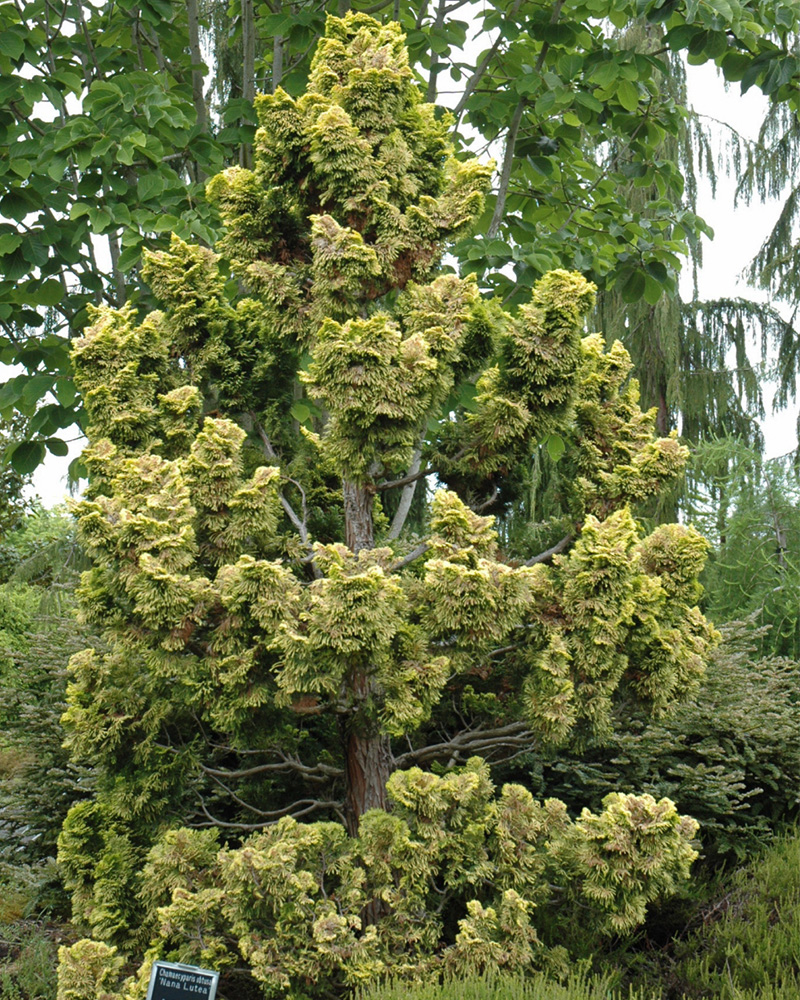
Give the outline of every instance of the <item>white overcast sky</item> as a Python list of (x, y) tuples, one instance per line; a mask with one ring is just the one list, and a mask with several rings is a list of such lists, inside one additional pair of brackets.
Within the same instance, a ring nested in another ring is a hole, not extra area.
[[(721, 176), (718, 184), (716, 198), (712, 197), (709, 184), (703, 184), (700, 191), (700, 213), (715, 230), (714, 242), (706, 242), (699, 292), (702, 299), (759, 295), (740, 280), (739, 275), (768, 232), (779, 211), (779, 202), (733, 208), (734, 179)], [(728, 122), (749, 138), (755, 138), (766, 107), (766, 100), (755, 87), (742, 97), (737, 84), (726, 91), (714, 65), (689, 66), (689, 101), (700, 114)], [(82, 444), (75, 440), (70, 445), (70, 455), (62, 459), (50, 455), (34, 476), (34, 490), (48, 507), (60, 503), (67, 495), (67, 467), (72, 458), (79, 454)], [(769, 415), (764, 425), (768, 458), (783, 454), (796, 447), (795, 412)], [(691, 282), (686, 274), (684, 288), (685, 297), (691, 296)]]
[[(736, 178), (720, 177), (714, 198), (708, 182), (703, 182), (699, 194), (699, 213), (714, 229), (714, 241), (704, 240), (704, 264), (699, 277), (699, 294), (702, 301), (737, 296), (767, 300), (764, 290), (749, 287), (739, 276), (767, 236), (779, 215), (781, 202), (755, 203), (749, 206), (733, 205)], [(698, 113), (733, 125), (746, 138), (755, 140), (769, 102), (755, 86), (743, 96), (737, 83), (726, 90), (713, 63), (702, 65), (688, 67), (690, 102)], [(777, 415), (771, 412), (773, 392), (767, 390), (765, 394), (767, 417), (763, 424), (767, 459), (783, 455), (797, 447), (796, 421), (797, 408), (793, 406)], [(684, 288), (687, 299), (691, 294), (690, 275), (686, 272)], [(718, 138), (723, 130), (710, 123)], [(786, 307), (779, 307), (782, 314), (787, 315)]]

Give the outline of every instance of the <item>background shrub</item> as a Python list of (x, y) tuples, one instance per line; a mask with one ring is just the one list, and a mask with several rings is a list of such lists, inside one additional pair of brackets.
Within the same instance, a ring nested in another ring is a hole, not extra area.
[[(386, 983), (361, 989), (356, 992), (355, 1000), (614, 1000), (620, 994), (612, 988), (616, 978), (613, 973), (589, 976), (585, 971), (575, 970), (562, 982), (555, 982), (544, 973), (525, 976), (492, 975), (456, 978), (440, 983), (427, 983), (414, 986), (404, 983)], [(649, 1000), (654, 994), (631, 990), (624, 993), (625, 1000)]]
[(713, 863), (727, 857), (741, 860), (764, 847), (776, 831), (797, 820), (800, 789), (800, 672), (796, 661), (773, 657), (752, 660), (753, 653), (765, 630), (755, 628), (751, 620), (723, 626), (723, 642), (714, 654), (703, 683), (694, 695), (658, 720), (632, 719), (626, 731), (620, 726), (605, 744), (536, 764), (527, 783), (536, 796), (557, 796), (576, 812), (584, 805), (594, 808), (610, 791), (645, 793), (674, 800), (680, 812), (691, 815), (700, 822), (700, 837), (706, 858)]
[(735, 873), (726, 883), (727, 891), (704, 911), (704, 925), (679, 946), (670, 992), (671, 996), (688, 998), (713, 997), (719, 1000), (780, 1000), (800, 997), (800, 836), (795, 834), (777, 842), (756, 861)]

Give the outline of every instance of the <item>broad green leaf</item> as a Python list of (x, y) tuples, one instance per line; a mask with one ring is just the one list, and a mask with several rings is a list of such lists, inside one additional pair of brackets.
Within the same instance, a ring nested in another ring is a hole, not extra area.
[(60, 281), (56, 279), (48, 279), (40, 285), (35, 294), (35, 299), (38, 304), (46, 306), (51, 306), (55, 305), (61, 301), (65, 294), (64, 289)]
[(4, 410), (8, 407), (16, 404), (20, 398), (22, 390), (27, 380), (25, 376), (17, 376), (0, 385), (0, 410)]
[(27, 179), (30, 175), (32, 171), (32, 165), (30, 161), (22, 158), (13, 158), (8, 162), (12, 172), (23, 179)]
[(161, 195), (164, 189), (164, 179), (155, 172), (148, 172), (141, 175), (137, 182), (137, 194), (143, 202)]
[(668, 271), (665, 265), (660, 261), (649, 261), (645, 266), (648, 273), (651, 276), (658, 282), (662, 283), (668, 280)]
[(141, 242), (137, 240), (136, 244), (124, 248), (120, 254), (118, 262), (119, 269), (124, 273), (128, 272), (129, 270), (140, 262), (141, 258)]
[(6, 278), (16, 282), (29, 272), (30, 266), (23, 254), (21, 249), (18, 248), (9, 253), (0, 257), (0, 268)]
[(112, 218), (110, 214), (106, 209), (90, 207), (89, 215), (92, 231), (97, 234), (104, 232), (112, 223)]
[(54, 455), (58, 457), (64, 457), (68, 455), (69, 449), (67, 443), (60, 438), (50, 437), (46, 439), (45, 444), (48, 450)]
[(26, 382), (22, 389), (20, 396), (21, 401), (24, 406), (31, 407), (44, 397), (47, 392), (52, 388), (54, 381), (54, 377), (49, 374), (38, 374), (26, 379)]
[(15, 471), (23, 475), (31, 473), (41, 464), (45, 456), (45, 447), (41, 441), (23, 441), (14, 447), (10, 454), (10, 462)]
[(311, 411), (307, 404), (301, 401), (295, 401), (290, 410), (291, 417), (301, 423), (301, 424), (308, 420), (311, 415)]
[(728, 0), (706, 0), (708, 7), (716, 13), (720, 15), (725, 21), (729, 23), (733, 21), (735, 16), (732, 8)]
[(616, 90), (616, 94), (620, 104), (627, 110), (632, 112), (637, 109), (639, 102), (639, 91), (635, 84), (628, 80), (621, 80), (617, 85)]
[(0, 256), (11, 253), (19, 247), (23, 240), (22, 236), (15, 233), (4, 233), (0, 235)]
[(74, 221), (85, 215), (89, 215), (92, 207), (84, 202), (76, 202), (70, 209), (69, 217), (71, 221)]
[(635, 302), (642, 298), (646, 287), (645, 273), (638, 269), (628, 271), (622, 278), (620, 284), (620, 291), (623, 301), (630, 303)]
[(22, 27), (18, 25), (0, 30), (0, 53), (14, 60), (19, 59), (23, 54), (25, 46), (24, 33)]
[(550, 434), (545, 443), (548, 454), (551, 460), (555, 463), (559, 461), (565, 452), (566, 446), (562, 437), (556, 434)]
[(16, 189), (10, 189), (0, 201), (0, 215), (6, 218), (18, 222), (22, 222), (25, 217), (33, 210), (33, 206), (27, 195)]
[(77, 389), (71, 379), (67, 378), (59, 378), (56, 382), (53, 389), (55, 395), (59, 403), (65, 407), (71, 407), (77, 396)]
[(47, 173), (50, 178), (55, 181), (59, 181), (63, 178), (68, 166), (68, 161), (66, 157), (62, 156), (53, 156), (51, 159), (47, 168)]
[(660, 299), (665, 290), (663, 285), (648, 274), (645, 277), (645, 286), (643, 296), (646, 302), (651, 305), (655, 305)]

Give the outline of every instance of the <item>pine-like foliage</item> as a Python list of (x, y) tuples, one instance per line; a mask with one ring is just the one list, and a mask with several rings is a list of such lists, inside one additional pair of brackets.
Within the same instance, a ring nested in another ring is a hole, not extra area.
[[(150, 255), (145, 274), (165, 309), (139, 319), (130, 308), (99, 311), (72, 356), (86, 408), (90, 489), (77, 507), (80, 535), (94, 563), (79, 587), (82, 615), (104, 642), (73, 657), (66, 723), (72, 753), (98, 767), (96, 795), (72, 808), (63, 828), (59, 854), (79, 922), (100, 939), (63, 954), (62, 995), (76, 1000), (109, 991), (121, 955), (168, 955), (237, 970), (243, 959), (266, 996), (312, 988), (321, 994), (392, 971), (414, 978), (437, 968), (529, 967), (539, 959), (534, 908), (556, 882), (604, 934), (628, 931), (642, 920), (646, 904), (687, 876), (696, 824), (665, 799), (611, 794), (600, 812), (571, 820), (561, 802), (537, 803), (521, 785), (495, 790), (486, 762), (576, 738), (604, 735), (619, 691), (657, 709), (686, 693), (698, 678), (717, 636), (696, 608), (706, 543), (694, 530), (673, 524), (645, 539), (627, 505), (656, 492), (681, 471), (687, 455), (674, 438), (653, 440), (653, 414), (642, 414), (626, 351), (581, 334), (594, 289), (577, 274), (546, 275), (517, 316), (481, 299), (474, 281), (436, 270), (447, 244), (480, 212), (491, 167), (453, 157), (444, 121), (419, 99), (398, 27), (355, 14), (329, 20), (304, 97), (260, 97), (254, 170), (229, 169), (209, 184), (228, 226), (219, 255), (174, 239), (170, 250)], [(415, 482), (449, 470), (485, 485), (556, 430), (574, 441), (573, 547), (525, 566), (504, 558), (493, 523), (451, 490), (436, 491), (423, 540), (402, 534)], [(148, 963), (118, 992), (143, 997)], [(378, 500), (402, 489), (390, 524)]]
[(714, 862), (726, 857), (743, 858), (759, 851), (775, 833), (796, 822), (798, 814), (797, 788), (800, 781), (800, 747), (796, 736), (800, 722), (800, 682), (795, 661), (774, 657), (758, 658), (757, 646), (769, 643), (769, 628), (754, 628), (752, 621), (722, 626), (723, 643), (714, 651), (706, 676), (691, 701), (656, 719), (633, 718), (625, 731), (616, 731), (601, 750), (595, 746), (582, 753), (563, 752), (552, 760), (537, 761), (528, 783), (540, 794), (560, 797), (571, 809), (585, 804), (595, 809), (610, 791), (645, 791), (657, 798), (667, 796), (700, 822), (704, 857)]

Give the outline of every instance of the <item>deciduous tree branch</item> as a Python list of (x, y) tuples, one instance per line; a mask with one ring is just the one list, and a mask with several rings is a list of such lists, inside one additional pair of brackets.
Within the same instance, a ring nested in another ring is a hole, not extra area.
[(272, 817), (261, 822), (251, 824), (225, 821), (211, 814), (202, 798), (198, 796), (200, 800), (200, 809), (209, 822), (187, 824), (195, 828), (204, 828), (210, 826), (246, 831), (255, 831), (273, 825), (281, 818), (288, 815), (294, 818), (299, 818), (320, 809), (329, 809), (342, 816), (343, 802), (336, 800), (328, 801), (313, 799), (305, 799), (296, 801), (284, 809), (275, 811)]
[[(527, 98), (523, 97), (519, 101), (512, 117), (507, 135), (503, 161), (494, 212), (487, 233), (487, 239), (492, 239), (496, 237), (505, 215), (505, 205), (513, 166), (516, 143), (525, 108), (527, 104)], [(540, 74), (543, 67), (549, 47), (549, 42), (544, 42), (534, 69), (535, 74)], [(565, 0), (557, 0), (553, 7), (550, 23), (554, 24), (558, 19)]]
[(422, 543), (410, 552), (409, 554), (392, 564), (390, 568), (391, 572), (397, 572), (417, 559), (426, 553), (431, 546), (427, 543)]
[[(403, 528), (412, 504), (418, 478), (405, 484), (398, 506), (386, 539), (392, 540), (398, 538)], [(416, 476), (420, 469), (423, 445), (419, 444), (413, 454), (411, 464), (408, 471), (408, 475)]]
[(574, 534), (568, 534), (552, 547), (526, 561), (524, 566), (531, 566), (548, 561), (565, 550), (574, 539)]
[[(463, 93), (453, 113), (458, 123), (472, 94), (484, 76), (503, 39), (503, 35), (500, 31), (497, 38), (466, 83)], [(508, 13), (509, 20), (517, 14), (524, 0), (516, 0)]]
[[(200, 43), (200, 32), (198, 0), (187, 0), (188, 30), (189, 47), (192, 65), (192, 97), (197, 117), (197, 123), (203, 131), (207, 130), (208, 115), (204, 95), (204, 65)], [(198, 180), (203, 180), (198, 170)]]

